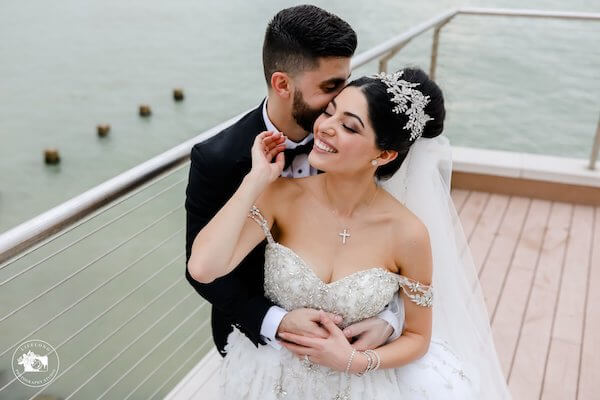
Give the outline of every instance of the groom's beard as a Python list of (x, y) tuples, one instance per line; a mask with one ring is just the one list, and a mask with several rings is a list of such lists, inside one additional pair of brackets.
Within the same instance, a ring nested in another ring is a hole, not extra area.
[(294, 93), (292, 115), (297, 124), (301, 127), (307, 132), (312, 132), (316, 120), (323, 111), (323, 109), (311, 109), (310, 107), (304, 100), (301, 92), (295, 89)]

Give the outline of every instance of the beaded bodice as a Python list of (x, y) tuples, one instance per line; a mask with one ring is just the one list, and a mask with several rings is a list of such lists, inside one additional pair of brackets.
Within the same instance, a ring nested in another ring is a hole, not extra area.
[(288, 311), (297, 308), (306, 308), (321, 309), (342, 316), (343, 320), (339, 327), (343, 328), (357, 321), (377, 315), (392, 299), (400, 287), (412, 301), (423, 306), (431, 306), (432, 298), (432, 288), (419, 283), (406, 277), (392, 272), (382, 267), (373, 267), (361, 270), (329, 283), (324, 282), (315, 274), (313, 269), (296, 253), (292, 249), (274, 241), (265, 220), (257, 208), (253, 207), (250, 215), (262, 227), (268, 241), (265, 252), (265, 278), (264, 283), (265, 295), (275, 303)]
[(321, 280), (300, 256), (291, 249), (278, 243), (268, 243), (265, 253), (265, 279), (264, 283), (265, 295), (275, 303), (287, 310), (305, 307), (327, 311), (343, 317), (342, 328), (360, 320), (377, 315), (392, 299), (399, 286), (398, 279), (390, 272), (382, 268), (377, 267), (359, 271), (327, 284)]

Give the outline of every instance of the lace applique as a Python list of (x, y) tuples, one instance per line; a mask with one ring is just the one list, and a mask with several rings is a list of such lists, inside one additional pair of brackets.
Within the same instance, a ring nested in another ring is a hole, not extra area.
[(404, 292), (409, 298), (410, 300), (418, 305), (426, 307), (432, 307), (433, 303), (433, 287), (429, 285), (425, 285), (417, 281), (411, 279), (404, 276), (400, 275), (399, 280), (400, 285)]

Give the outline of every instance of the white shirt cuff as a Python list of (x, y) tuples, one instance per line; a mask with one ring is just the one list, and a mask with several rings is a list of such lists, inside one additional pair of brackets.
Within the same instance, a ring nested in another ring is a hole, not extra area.
[(380, 313), (379, 313), (377, 317), (385, 321), (392, 327), (393, 331), (389, 338), (388, 337), (388, 342), (391, 341), (400, 336), (401, 332), (400, 331), (399, 322), (395, 314), (387, 307)]
[(286, 310), (278, 306), (271, 306), (267, 312), (263, 320), (261, 327), (260, 333), (264, 340), (269, 344), (275, 348), (279, 350), (282, 346), (280, 345), (275, 337), (279, 326), (283, 318), (287, 314)]

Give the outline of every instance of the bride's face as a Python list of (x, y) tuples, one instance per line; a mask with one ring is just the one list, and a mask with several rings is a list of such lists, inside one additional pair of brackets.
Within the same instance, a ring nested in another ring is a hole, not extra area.
[(347, 87), (327, 105), (325, 111), (315, 120), (314, 129), (315, 144), (309, 155), (308, 162), (315, 167), (326, 172), (337, 172), (352, 173), (369, 170), (374, 173), (376, 166), (371, 165), (371, 161), (379, 156), (382, 151), (376, 147), (376, 137), (368, 115), (367, 99), (360, 89), (355, 87)]

